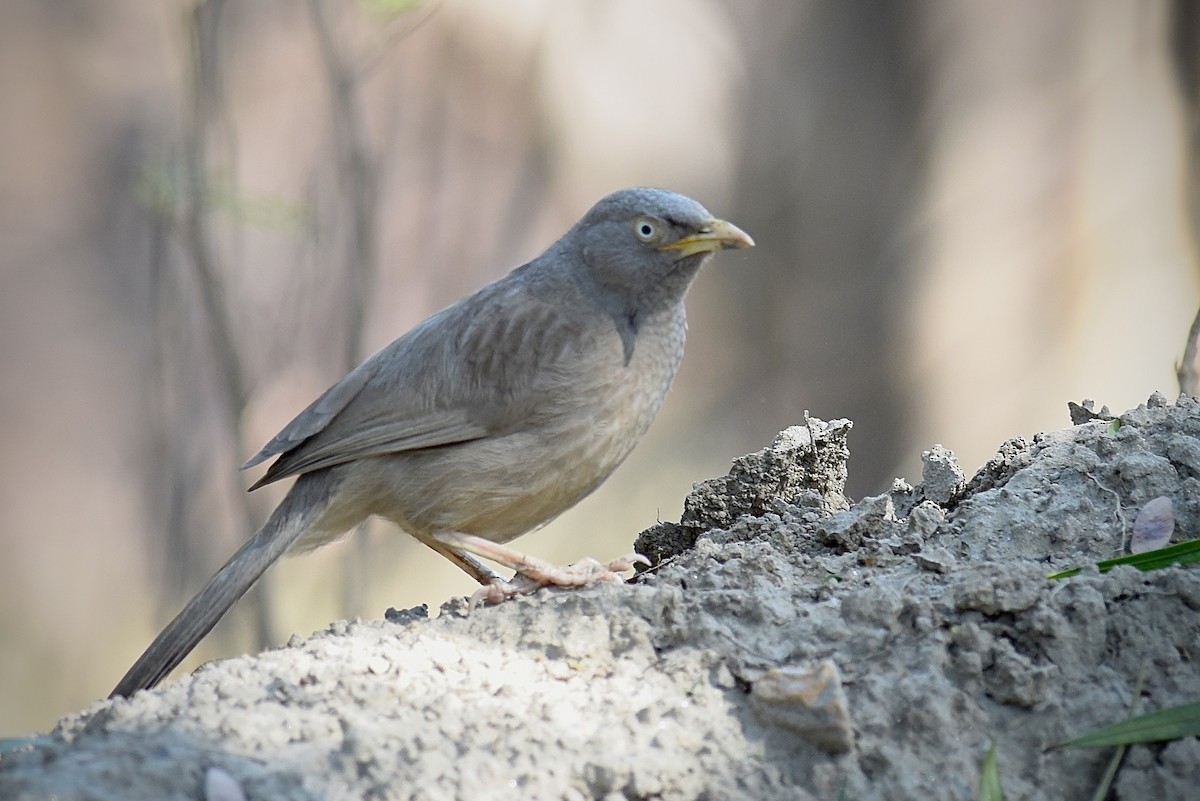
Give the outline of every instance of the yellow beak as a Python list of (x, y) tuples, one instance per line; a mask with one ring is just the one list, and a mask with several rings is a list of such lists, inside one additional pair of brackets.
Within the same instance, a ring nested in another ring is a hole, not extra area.
[(681, 258), (701, 253), (710, 253), (725, 249), (738, 249), (754, 247), (754, 242), (750, 236), (733, 224), (719, 219), (712, 219), (698, 228), (695, 234), (661, 245), (658, 249), (662, 251), (677, 251)]

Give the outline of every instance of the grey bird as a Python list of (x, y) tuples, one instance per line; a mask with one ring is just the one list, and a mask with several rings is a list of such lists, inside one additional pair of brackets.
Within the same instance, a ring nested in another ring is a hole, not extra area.
[[(242, 468), (279, 456), (252, 489), (294, 475), (297, 480), (260, 530), (248, 540), (149, 646), (112, 691), (110, 698), (153, 687), (172, 671), (271, 564), (287, 551), (304, 552), (334, 540), (373, 514), (385, 518), (459, 566), (484, 586), (476, 596), (492, 602), (545, 585), (573, 586), (621, 579), (616, 573), (643, 559), (633, 554), (605, 565), (589, 560), (561, 568), (511, 550), (503, 544), (546, 523), (595, 490), (631, 452), (661, 407), (682, 357), (686, 328), (683, 296), (705, 261), (719, 249), (753, 247), (751, 237), (686, 196), (660, 189), (634, 187), (605, 196), (539, 257), (434, 315), (366, 360), (314, 401)], [(478, 556), (517, 571), (507, 582)]]

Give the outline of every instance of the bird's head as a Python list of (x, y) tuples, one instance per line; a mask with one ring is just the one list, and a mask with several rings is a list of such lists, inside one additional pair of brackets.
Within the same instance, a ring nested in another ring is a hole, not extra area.
[(618, 304), (623, 312), (643, 314), (679, 303), (703, 263), (715, 252), (724, 249), (753, 247), (751, 237), (731, 223), (715, 218), (695, 200), (667, 190), (648, 188), (634, 188), (613, 192), (594, 205), (565, 238), (577, 250), (581, 267), (608, 302)]

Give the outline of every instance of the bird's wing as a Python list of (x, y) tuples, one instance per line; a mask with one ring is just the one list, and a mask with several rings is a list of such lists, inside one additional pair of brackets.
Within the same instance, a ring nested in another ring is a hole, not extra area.
[(502, 281), (434, 316), (363, 363), (310, 405), (245, 466), (253, 466), (275, 455), (282, 454), (253, 488), (290, 476), (368, 457), (460, 443), (515, 429), (544, 391), (546, 382), (538, 377), (555, 374), (554, 364), (568, 357), (581, 329), (577, 321), (567, 319), (552, 303), (543, 301)]
[(399, 419), (381, 421), (373, 426), (361, 427), (341, 436), (310, 440), (283, 454), (250, 489), (254, 489), (289, 476), (301, 474), (362, 458), (470, 441), (487, 435), (487, 430), (469, 419), (459, 410), (445, 410)]
[(243, 470), (253, 467), (277, 455), (290, 451), (326, 427), (331, 420), (366, 386), (375, 371), (372, 364), (368, 361), (349, 373), (327, 390), (299, 414), (256, 454), (240, 466)]

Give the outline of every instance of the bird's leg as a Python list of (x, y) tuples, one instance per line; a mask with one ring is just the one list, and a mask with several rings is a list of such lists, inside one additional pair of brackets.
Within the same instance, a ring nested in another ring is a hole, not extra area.
[[(462, 566), (464, 560), (479, 565), (469, 554), (485, 558), (516, 571), (516, 575), (512, 581), (504, 581), (497, 578), (484, 580), (471, 570), (466, 570), (485, 586), (471, 597), (473, 605), (479, 602), (498, 603), (519, 594), (530, 593), (543, 586), (580, 587), (602, 582), (624, 582), (620, 572), (629, 570), (637, 563), (649, 565), (649, 560), (640, 554), (632, 553), (605, 564), (589, 557), (567, 566), (558, 566), (478, 536), (456, 532), (443, 532), (432, 536), (442, 548), (430, 545)], [(450, 556), (449, 552), (457, 553), (457, 557)]]
[(485, 587), (499, 583), (504, 583), (505, 579), (500, 574), (460, 547), (445, 543), (435, 536), (416, 536), (420, 541), (449, 560)]

